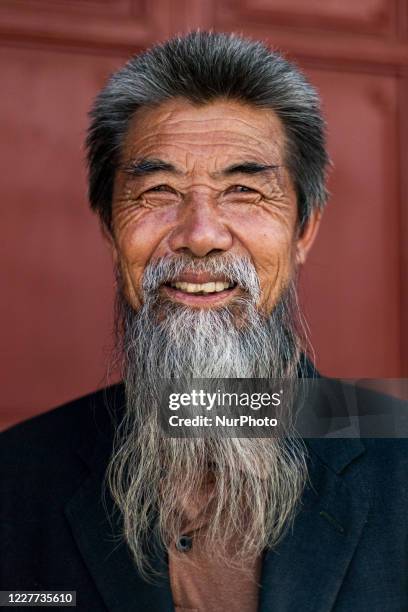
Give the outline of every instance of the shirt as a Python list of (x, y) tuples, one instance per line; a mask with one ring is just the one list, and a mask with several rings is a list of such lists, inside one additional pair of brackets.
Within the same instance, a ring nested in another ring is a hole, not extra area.
[[(213, 557), (203, 546), (208, 520), (206, 514), (206, 509), (212, 488), (211, 482), (208, 482), (193, 504), (182, 507), (183, 517), (183, 527), (177, 542), (172, 545), (168, 551), (170, 584), (176, 612), (240, 612), (256, 612), (258, 606), (260, 573), (262, 564), (261, 557), (249, 559), (245, 569), (231, 567)], [(232, 541), (229, 545), (232, 549), (240, 545), (238, 541)]]

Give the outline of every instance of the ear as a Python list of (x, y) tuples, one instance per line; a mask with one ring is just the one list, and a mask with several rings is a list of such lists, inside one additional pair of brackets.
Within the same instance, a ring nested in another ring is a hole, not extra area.
[(322, 212), (318, 210), (314, 210), (307, 222), (298, 235), (296, 246), (296, 263), (299, 265), (303, 265), (318, 233), (322, 216)]
[(104, 240), (108, 247), (111, 252), (113, 261), (116, 266), (118, 259), (118, 253), (114, 237), (110, 230), (102, 220), (100, 224), (102, 235)]

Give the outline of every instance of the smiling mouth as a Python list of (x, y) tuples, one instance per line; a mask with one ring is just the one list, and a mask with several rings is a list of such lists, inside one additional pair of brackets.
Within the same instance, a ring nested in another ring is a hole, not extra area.
[(220, 305), (227, 301), (237, 293), (238, 287), (237, 283), (222, 280), (210, 281), (200, 283), (196, 282), (189, 282), (188, 281), (173, 281), (161, 286), (164, 293), (173, 301), (180, 302), (190, 306), (202, 307), (216, 305)]
[(233, 289), (237, 284), (228, 282), (220, 281), (216, 281), (214, 282), (199, 283), (183, 282), (174, 282), (170, 283), (167, 286), (187, 294), (206, 295), (217, 293), (219, 293)]

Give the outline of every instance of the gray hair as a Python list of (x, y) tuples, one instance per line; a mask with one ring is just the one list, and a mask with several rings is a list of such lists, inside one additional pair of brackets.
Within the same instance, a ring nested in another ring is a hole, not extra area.
[(325, 172), (329, 161), (325, 139), (325, 123), (321, 113), (318, 94), (298, 68), (275, 51), (269, 50), (262, 42), (249, 40), (234, 34), (195, 31), (181, 37), (175, 37), (131, 58), (126, 65), (114, 74), (97, 97), (90, 114), (91, 120), (87, 140), (89, 175), (89, 196), (92, 209), (97, 211), (104, 223), (110, 228), (114, 177), (120, 162), (122, 144), (134, 113), (142, 106), (154, 106), (173, 98), (183, 98), (194, 104), (204, 104), (219, 98), (234, 100), (273, 110), (283, 123), (286, 137), (285, 163), (289, 169), (297, 194), (299, 223), (303, 227), (315, 209), (322, 209), (326, 203)]

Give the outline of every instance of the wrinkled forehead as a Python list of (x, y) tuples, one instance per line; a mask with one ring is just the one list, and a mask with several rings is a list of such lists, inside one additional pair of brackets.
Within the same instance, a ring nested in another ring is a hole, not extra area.
[(149, 158), (158, 158), (178, 164), (184, 169), (199, 165), (213, 173), (233, 158), (236, 162), (251, 160), (266, 164), (283, 164), (285, 135), (282, 122), (272, 110), (258, 108), (251, 105), (229, 100), (218, 100), (205, 104), (197, 105), (182, 99), (172, 99), (152, 108), (144, 107), (137, 111), (130, 122), (122, 147), (122, 162), (127, 163), (134, 160)]

